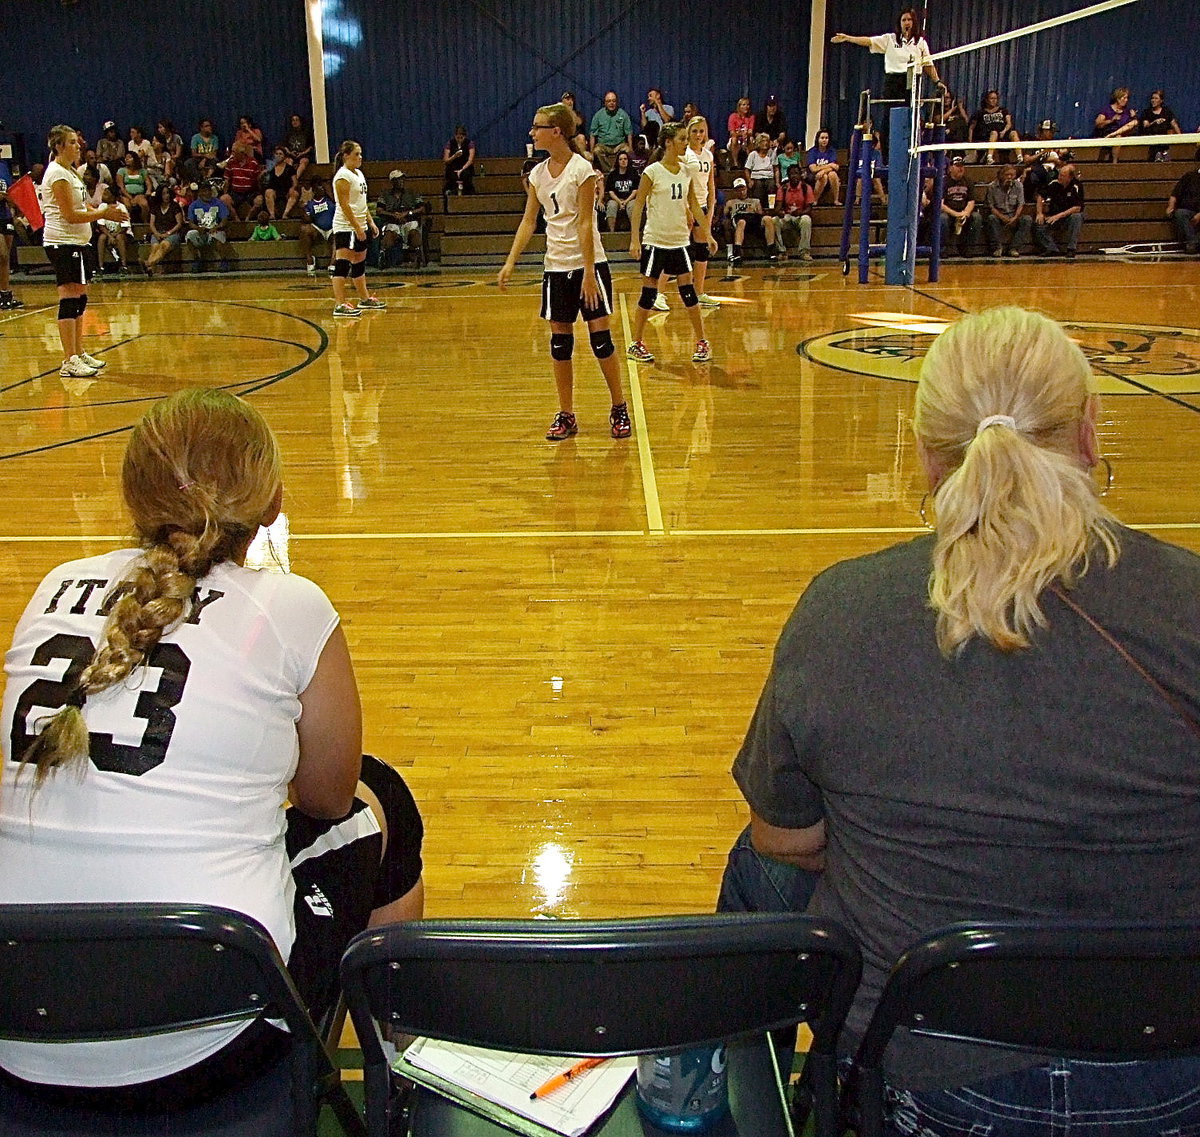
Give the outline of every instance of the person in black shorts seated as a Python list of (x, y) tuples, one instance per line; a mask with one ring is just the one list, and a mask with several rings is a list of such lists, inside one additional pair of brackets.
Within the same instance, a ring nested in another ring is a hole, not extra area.
[[(131, 434), (122, 469), (123, 494), (139, 544), (70, 562), (48, 573), (18, 623), (6, 661), (0, 813), (1, 903), (166, 902), (211, 904), (243, 912), (263, 925), (278, 947), (316, 1023), (336, 1001), (338, 964), (349, 939), (369, 925), (421, 916), (421, 818), (398, 772), (362, 751), (361, 709), (350, 654), (336, 610), (319, 586), (291, 573), (243, 567), (251, 541), (280, 511), (282, 484), (278, 443), (259, 412), (223, 390), (187, 389), (153, 405)], [(287, 1036), (262, 1019), (104, 1043), (46, 1045), (0, 1041), (0, 1067), (31, 1087), (52, 1086), (97, 1106), (168, 1108), (193, 1102), (252, 1077), (283, 1053)]]

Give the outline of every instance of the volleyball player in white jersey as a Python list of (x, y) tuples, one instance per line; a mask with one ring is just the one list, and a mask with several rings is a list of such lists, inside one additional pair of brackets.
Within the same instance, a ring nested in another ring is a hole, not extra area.
[[(130, 436), (122, 471), (122, 491), (141, 545), (68, 562), (47, 574), (26, 608), (8, 650), (0, 738), (5, 763), (0, 783), (0, 903), (153, 902), (211, 904), (248, 914), (268, 930), (316, 1021), (336, 1000), (338, 963), (348, 941), (368, 924), (421, 916), (420, 815), (396, 770), (361, 754), (362, 716), (349, 650), (334, 607), (319, 586), (297, 575), (243, 567), (248, 545), (260, 526), (278, 517), (282, 496), (279, 450), (271, 430), (253, 407), (226, 392), (194, 388), (154, 404)], [(148, 1038), (62, 1044), (0, 1040), (0, 1076), (40, 1085), (85, 1087), (97, 1105), (171, 1108), (252, 1074), (279, 1056), (286, 1039), (266, 1022), (212, 1024)]]
[[(702, 213), (709, 213), (709, 203), (716, 199), (715, 176), (715, 141), (709, 137), (707, 121), (703, 116), (693, 116), (687, 123), (688, 146), (680, 160), (688, 168)], [(720, 307), (720, 302), (708, 296), (704, 290), (709, 254), (708, 244), (698, 239), (698, 220), (693, 217), (691, 222), (693, 231), (689, 249), (693, 263), (694, 282), (701, 308), (715, 309)], [(654, 311), (664, 312), (670, 310), (663, 293), (668, 276), (664, 274), (659, 277)]]
[(558, 442), (577, 434), (578, 428), (573, 408), (573, 327), (580, 315), (587, 325), (590, 343), (611, 395), (610, 430), (614, 438), (628, 438), (632, 430), (610, 331), (612, 304), (611, 276), (599, 233), (596, 203), (597, 172), (574, 148), (575, 120), (571, 109), (562, 103), (538, 108), (529, 133), (536, 149), (547, 150), (550, 156), (529, 171), (526, 206), (506, 261), (498, 273), (498, 287), (505, 290), (516, 264), (534, 232), (540, 207), (547, 221), (541, 315), (551, 326), (550, 352), (560, 407), (545, 438)]
[[(332, 225), (334, 256), (332, 284), (337, 303), (333, 311), (334, 316), (358, 317), (363, 309), (384, 309), (388, 304), (368, 293), (365, 277), (365, 259), (368, 246), (368, 230), (371, 236), (378, 236), (378, 229), (369, 211), (366, 179), (361, 170), (363, 158), (361, 146), (355, 141), (343, 141), (340, 150), (342, 164), (333, 177), (334, 196), (336, 207)], [(347, 303), (346, 279), (352, 280), (359, 297), (357, 306)]]
[[(643, 284), (634, 320), (633, 341), (627, 349), (627, 356), (639, 362), (652, 362), (655, 358), (643, 341), (645, 326), (657, 295), (656, 281), (664, 273), (677, 277), (680, 295), (697, 339), (692, 361), (702, 363), (711, 360), (711, 347), (705, 338), (702, 315), (692, 276), (693, 261), (689, 251), (691, 232), (688, 217), (696, 219), (699, 239), (704, 242), (709, 252), (717, 250), (711, 235), (709, 219), (699, 205), (689, 169), (681, 162), (688, 143), (685, 125), (671, 122), (661, 128), (659, 136), (664, 156), (644, 170), (631, 214), (631, 255), (639, 259)], [(642, 213), (648, 204), (649, 212), (644, 234), (639, 236)]]
[(64, 357), (59, 373), (64, 377), (94, 377), (107, 363), (82, 350), (83, 313), (87, 306), (87, 284), (96, 269), (95, 251), (91, 244), (92, 222), (102, 220), (127, 221), (129, 216), (122, 205), (112, 204), (96, 208), (86, 204), (86, 188), (75, 170), (80, 158), (79, 135), (73, 127), (56, 124), (48, 134), (48, 147), (52, 155), (41, 183), (40, 196), (45, 218), (43, 241), (46, 254), (55, 272), (58, 295), (58, 329)]
[[(716, 199), (714, 141), (709, 135), (707, 120), (702, 116), (696, 116), (687, 122), (688, 145), (682, 159), (692, 178), (692, 184), (702, 214), (708, 216)], [(701, 308), (720, 308), (720, 303), (705, 294), (705, 284), (710, 250), (707, 242), (700, 239), (698, 219), (693, 216), (690, 249), (694, 265), (694, 282)]]

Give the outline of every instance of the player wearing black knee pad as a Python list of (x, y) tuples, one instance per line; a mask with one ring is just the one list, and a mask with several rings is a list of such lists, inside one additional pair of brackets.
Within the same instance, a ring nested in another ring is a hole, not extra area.
[(546, 245), (540, 315), (551, 324), (550, 355), (560, 406), (545, 437), (551, 441), (564, 441), (579, 432), (573, 408), (573, 359), (575, 322), (581, 315), (587, 325), (590, 345), (611, 394), (610, 431), (614, 438), (627, 438), (632, 429), (623, 393), (609, 325), (612, 308), (611, 278), (599, 232), (596, 205), (598, 172), (574, 149), (574, 117), (563, 103), (538, 108), (530, 132), (535, 148), (548, 151), (549, 157), (528, 171), (526, 207), (506, 261), (498, 275), (499, 288), (506, 289), (518, 259), (535, 231), (539, 211), (545, 214)]

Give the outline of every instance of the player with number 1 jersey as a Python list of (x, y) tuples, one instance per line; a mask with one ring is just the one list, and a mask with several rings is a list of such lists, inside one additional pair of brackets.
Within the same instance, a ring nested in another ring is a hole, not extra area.
[(560, 407), (545, 437), (551, 441), (563, 441), (579, 431), (573, 408), (573, 327), (580, 315), (589, 329), (589, 342), (611, 394), (610, 430), (613, 438), (628, 438), (632, 429), (623, 393), (610, 328), (612, 305), (611, 278), (599, 231), (596, 204), (597, 172), (574, 148), (574, 116), (563, 103), (538, 108), (529, 135), (550, 156), (528, 173), (527, 202), (509, 254), (497, 277), (500, 289), (506, 288), (518, 259), (533, 235), (539, 210), (546, 216), (546, 240), (541, 315), (551, 326), (550, 352)]

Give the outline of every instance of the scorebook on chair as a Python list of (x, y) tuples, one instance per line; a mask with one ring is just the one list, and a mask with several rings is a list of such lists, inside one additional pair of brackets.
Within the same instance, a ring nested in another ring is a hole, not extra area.
[(637, 1057), (613, 1058), (589, 1070), (544, 1098), (530, 1101), (530, 1093), (574, 1063), (568, 1058), (526, 1055), (422, 1038), (410, 1045), (393, 1063), (394, 1071), (449, 1098), (496, 1123), (530, 1137), (545, 1137), (549, 1134), (579, 1137), (608, 1111), (636, 1069)]

